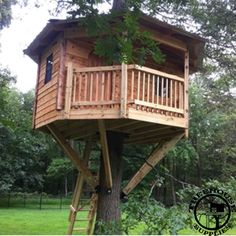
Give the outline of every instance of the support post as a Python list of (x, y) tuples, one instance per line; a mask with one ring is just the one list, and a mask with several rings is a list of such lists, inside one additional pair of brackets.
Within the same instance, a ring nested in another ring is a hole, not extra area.
[(69, 118), (71, 106), (72, 92), (73, 76), (73, 66), (72, 62), (69, 62), (68, 64), (67, 71), (66, 84), (65, 101), (65, 118)]
[(147, 160), (131, 179), (125, 188), (124, 188), (122, 192), (126, 195), (128, 195), (142, 180), (152, 169), (169, 151), (170, 149), (174, 147), (177, 142), (184, 136), (184, 133), (181, 133), (168, 140), (164, 140), (160, 142), (151, 154)]
[(121, 70), (122, 68), (121, 85), (121, 104), (120, 109), (121, 117), (126, 117), (127, 115), (127, 85), (128, 77), (127, 64), (123, 63), (122, 62)]
[(186, 122), (185, 137), (187, 138), (188, 136), (189, 128), (189, 52), (187, 49), (184, 54), (184, 118)]
[(107, 188), (111, 190), (112, 188), (112, 176), (110, 163), (109, 152), (108, 148), (107, 137), (105, 125), (104, 120), (98, 120), (98, 126), (100, 135), (100, 139), (102, 151), (103, 162), (104, 164), (105, 176), (106, 180)]
[(51, 124), (49, 125), (47, 125), (47, 127), (52, 134), (55, 139), (76, 167), (85, 177), (85, 179), (92, 188), (95, 189), (97, 185), (97, 182), (96, 182), (94, 177), (91, 172), (85, 164), (83, 160), (80, 159), (78, 154), (76, 152), (70, 145), (62, 135), (56, 128), (55, 125)]

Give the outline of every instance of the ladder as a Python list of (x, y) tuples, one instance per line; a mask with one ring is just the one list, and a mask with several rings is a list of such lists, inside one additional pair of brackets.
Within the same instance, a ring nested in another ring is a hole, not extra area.
[[(97, 209), (97, 200), (98, 198), (97, 193), (92, 193), (89, 199), (82, 199), (82, 195), (84, 187), (84, 176), (80, 173), (77, 178), (76, 184), (73, 197), (72, 200), (72, 204), (70, 205), (69, 224), (67, 234), (72, 236), (73, 232), (77, 232), (77, 234), (85, 233), (87, 235), (92, 235), (94, 230), (95, 221)], [(84, 214), (81, 212), (86, 212), (87, 215), (84, 219)], [(78, 213), (82, 213), (80, 214), (78, 216)], [(82, 217), (81, 219), (81, 214), (83, 215)], [(87, 226), (85, 227), (86, 222)], [(83, 227), (80, 226), (82, 225)]]

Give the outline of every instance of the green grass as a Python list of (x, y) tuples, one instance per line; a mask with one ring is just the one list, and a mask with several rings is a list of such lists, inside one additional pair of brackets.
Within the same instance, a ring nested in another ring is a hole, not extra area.
[[(45, 235), (50, 234), (65, 235), (67, 231), (68, 225), (68, 218), (69, 210), (61, 209), (63, 210), (47, 210), (25, 209), (14, 209), (0, 209), (0, 234), (3, 235), (17, 234), (20, 235), (29, 234), (36, 234)], [(86, 221), (81, 223), (80, 227), (86, 227)], [(86, 217), (85, 212), (82, 213), (85, 214), (78, 217), (84, 218)]]
[[(35, 209), (10, 208), (9, 208), (0, 208), (0, 235), (9, 235), (13, 234), (24, 235), (45, 235), (49, 234), (54, 235), (65, 235), (67, 231), (68, 223), (68, 218), (69, 210), (67, 209), (57, 210), (59, 209), (45, 209), (41, 210)], [(130, 232), (132, 234), (140, 234), (143, 232), (145, 225), (139, 224), (135, 229)], [(179, 234), (186, 235), (195, 235), (199, 234), (195, 231), (190, 229), (186, 229), (179, 232)], [(236, 235), (236, 228), (235, 228), (228, 231), (224, 234), (232, 235)], [(82, 218), (86, 218), (86, 212), (81, 212), (78, 216)], [(86, 227), (86, 222), (78, 222), (81, 224), (77, 227)]]

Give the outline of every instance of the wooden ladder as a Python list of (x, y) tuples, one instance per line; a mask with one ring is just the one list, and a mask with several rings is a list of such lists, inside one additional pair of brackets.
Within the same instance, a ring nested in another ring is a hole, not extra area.
[[(82, 195), (84, 187), (84, 178), (83, 174), (80, 173), (77, 178), (76, 184), (72, 201), (70, 208), (69, 221), (69, 225), (67, 233), (67, 234), (72, 236), (73, 232), (84, 233), (87, 235), (92, 235), (94, 230), (95, 221), (97, 209), (97, 200), (98, 198), (97, 193), (92, 193), (92, 194), (89, 199), (82, 199)], [(78, 224), (83, 222), (87, 222), (87, 227), (79, 227)], [(82, 218), (81, 218), (80, 214), (76, 215), (80, 212), (80, 213), (85, 212), (87, 212), (87, 216)]]

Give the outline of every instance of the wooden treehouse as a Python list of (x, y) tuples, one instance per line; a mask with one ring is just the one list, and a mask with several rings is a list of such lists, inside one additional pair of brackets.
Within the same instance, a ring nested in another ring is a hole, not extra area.
[[(107, 188), (112, 190), (112, 180), (106, 131), (113, 131), (120, 132), (125, 134), (124, 144), (157, 144), (155, 149), (148, 158), (146, 163), (141, 167), (123, 190), (123, 194), (128, 194), (144, 177), (164, 156), (183, 136), (187, 136), (188, 130), (189, 109), (188, 104), (188, 78), (190, 73), (196, 72), (201, 61), (204, 41), (197, 36), (147, 16), (142, 16), (139, 21), (141, 29), (151, 32), (152, 36), (159, 44), (160, 49), (166, 58), (164, 64), (155, 64), (150, 58), (143, 67), (136, 65), (106, 65), (102, 59), (93, 54), (94, 38), (90, 38), (82, 27), (78, 25), (79, 20), (51, 20), (24, 52), (38, 64), (38, 70), (34, 111), (33, 124), (34, 128), (42, 131), (51, 133), (81, 173), (78, 178), (71, 208), (69, 234), (71, 234), (79, 207), (79, 203), (84, 178), (93, 189), (99, 184), (88, 166), (89, 155), (91, 150), (91, 143), (99, 142), (102, 149)], [(80, 140), (86, 142), (83, 160), (70, 144), (69, 140)], [(87, 233), (91, 235), (94, 216), (96, 215), (96, 192), (92, 197), (92, 207), (89, 211), (89, 227)]]

